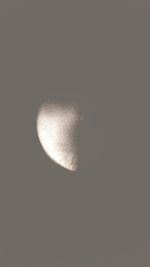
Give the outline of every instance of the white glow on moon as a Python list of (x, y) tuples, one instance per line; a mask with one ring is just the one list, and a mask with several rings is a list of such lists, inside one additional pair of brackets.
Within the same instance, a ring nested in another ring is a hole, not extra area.
[(78, 165), (77, 150), (75, 142), (75, 138), (74, 134), (79, 120), (79, 115), (77, 111), (74, 107), (65, 105), (57, 104), (44, 104), (40, 109), (38, 114), (37, 121), (37, 131), (40, 142), (47, 155), (58, 164), (63, 167), (71, 171), (75, 171), (77, 169)]

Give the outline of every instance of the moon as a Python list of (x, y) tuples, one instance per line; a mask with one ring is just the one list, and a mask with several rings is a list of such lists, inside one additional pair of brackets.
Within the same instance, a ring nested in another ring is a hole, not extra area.
[(37, 131), (40, 142), (44, 150), (49, 157), (56, 163), (65, 168), (71, 171), (76, 171), (78, 167), (78, 157), (77, 153), (76, 134), (77, 127), (81, 118), (78, 111), (74, 106), (57, 103), (44, 103), (39, 110), (37, 118)]

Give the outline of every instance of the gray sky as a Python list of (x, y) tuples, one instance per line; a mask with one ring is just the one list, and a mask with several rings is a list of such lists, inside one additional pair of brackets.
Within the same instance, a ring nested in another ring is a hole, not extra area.
[[(150, 259), (149, 252), (150, 248), (149, 179), (150, 175), (149, 166), (149, 84), (149, 53), (150, 41), (149, 36), (150, 14), (150, 5), (144, 1), (104, 1), (40, 1), (36, 0), (24, 1), (4, 1), (0, 0), (0, 58), (1, 76), (0, 80), (1, 120), (1, 158), (0, 193), (0, 266), (7, 267), (87, 267), (125, 267), (150, 266)], [(44, 153), (39, 143), (36, 131), (36, 119), (39, 108), (45, 99), (66, 99), (71, 102), (75, 101), (82, 110), (85, 119), (79, 134), (80, 156), (80, 167), (78, 171), (73, 173), (55, 165)]]

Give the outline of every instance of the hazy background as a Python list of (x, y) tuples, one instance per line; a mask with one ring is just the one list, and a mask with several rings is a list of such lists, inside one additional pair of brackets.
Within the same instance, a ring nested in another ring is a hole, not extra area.
[[(150, 6), (149, 1), (76, 1), (0, 0), (0, 95), (1, 137), (0, 212), (0, 266), (5, 267), (82, 267), (138, 267), (150, 267), (150, 215), (149, 210), (150, 196), (149, 192), (150, 184), (150, 172), (149, 167), (150, 155), (149, 102), (150, 38), (149, 34), (150, 16)], [(81, 131), (80, 147), (81, 159), (80, 169), (75, 173), (69, 172), (50, 161), (39, 144), (36, 131), (36, 118), (38, 110), (43, 100), (48, 97), (66, 97), (76, 101), (81, 108), (85, 118)]]

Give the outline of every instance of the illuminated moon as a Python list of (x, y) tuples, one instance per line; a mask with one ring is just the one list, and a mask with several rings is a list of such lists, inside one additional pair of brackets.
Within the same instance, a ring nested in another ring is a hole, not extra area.
[(54, 104), (45, 104), (40, 108), (37, 119), (37, 131), (40, 142), (44, 150), (49, 157), (58, 164), (63, 167), (71, 171), (76, 171), (78, 166), (77, 147), (75, 137), (76, 129), (80, 119), (79, 113), (78, 113), (76, 108), (72, 106), (52, 103)]

